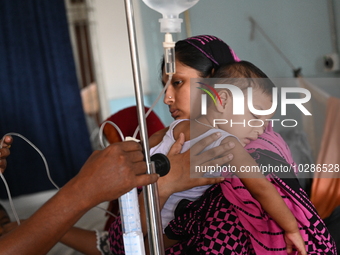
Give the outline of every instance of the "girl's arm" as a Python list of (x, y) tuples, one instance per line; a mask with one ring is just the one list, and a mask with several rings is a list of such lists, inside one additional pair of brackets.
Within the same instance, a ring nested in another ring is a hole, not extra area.
[(97, 248), (97, 238), (96, 233), (95, 231), (87, 230), (75, 227), (73, 227), (61, 238), (60, 242), (84, 254), (89, 255), (101, 255), (101, 253)]
[(244, 166), (258, 167), (258, 165), (250, 155), (234, 137), (229, 137), (223, 140), (223, 143), (234, 141), (235, 143), (235, 147), (232, 151), (234, 158), (230, 161), (230, 165), (237, 167), (237, 175), (250, 193), (260, 203), (263, 208), (277, 223), (285, 232), (285, 239), (287, 246), (287, 253), (294, 245), (301, 254), (306, 254), (304, 242), (299, 231), (297, 222), (294, 216), (285, 203), (281, 196), (273, 185), (267, 180), (263, 174), (259, 172), (250, 173), (241, 172)]
[[(97, 248), (97, 236), (95, 231), (88, 230), (82, 229), (75, 227), (71, 227), (67, 232), (60, 240), (60, 242), (67, 246), (80, 252), (87, 255), (101, 255), (101, 253)], [(12, 222), (7, 224), (3, 227), (4, 232), (3, 234), (6, 234), (17, 228), (18, 226), (17, 222)], [(20, 220), (21, 224), (22, 223), (26, 220)]]

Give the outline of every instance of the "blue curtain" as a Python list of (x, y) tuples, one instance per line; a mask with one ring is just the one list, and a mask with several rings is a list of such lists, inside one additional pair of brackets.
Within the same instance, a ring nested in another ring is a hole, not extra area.
[[(9, 132), (16, 132), (26, 137), (40, 149), (46, 158), (49, 166), (52, 178), (61, 187), (78, 172), (92, 151), (82, 107), (69, 35), (64, 0), (0, 0), (0, 137)], [(14, 142), (11, 149), (11, 155), (8, 159), (8, 167), (4, 175), (14, 196), (46, 190), (54, 188), (47, 178), (44, 164), (38, 153), (30, 146), (20, 138), (14, 136)], [(7, 198), (4, 185), (0, 182), (0, 194), (2, 198)]]

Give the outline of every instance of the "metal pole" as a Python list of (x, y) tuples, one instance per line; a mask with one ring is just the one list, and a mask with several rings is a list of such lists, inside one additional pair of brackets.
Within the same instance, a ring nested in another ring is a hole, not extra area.
[[(137, 109), (140, 132), (141, 143), (143, 147), (148, 174), (155, 173), (155, 169), (151, 163), (150, 157), (148, 140), (144, 106), (140, 72), (136, 40), (133, 11), (132, 0), (125, 0), (126, 17), (127, 21), (131, 57), (133, 72), (135, 93), (137, 105)], [(163, 235), (160, 214), (159, 199), (157, 189), (157, 184), (151, 184), (143, 188), (145, 208), (147, 221), (150, 254), (163, 255), (164, 253)]]

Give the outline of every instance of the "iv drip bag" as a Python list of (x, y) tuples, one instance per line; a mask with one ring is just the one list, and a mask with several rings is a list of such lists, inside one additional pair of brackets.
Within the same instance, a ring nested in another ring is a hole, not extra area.
[(152, 9), (162, 14), (163, 18), (158, 20), (161, 24), (161, 32), (166, 33), (177, 33), (181, 32), (181, 24), (183, 20), (178, 17), (180, 13), (185, 11), (195, 5), (199, 0), (143, 0), (144, 3)]

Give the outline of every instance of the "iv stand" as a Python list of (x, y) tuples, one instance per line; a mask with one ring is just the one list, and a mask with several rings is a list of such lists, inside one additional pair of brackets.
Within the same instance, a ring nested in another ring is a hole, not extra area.
[[(137, 48), (133, 12), (132, 0), (125, 0), (125, 6), (128, 29), (129, 41), (133, 73), (135, 93), (137, 105), (138, 120), (139, 122), (141, 142), (143, 149), (147, 166), (147, 174), (155, 173), (155, 169), (152, 165), (150, 158), (146, 123), (142, 89)], [(157, 184), (155, 183), (143, 187), (144, 199), (146, 215), (148, 234), (150, 254), (155, 255), (164, 255), (163, 233), (161, 223), (160, 211)]]

